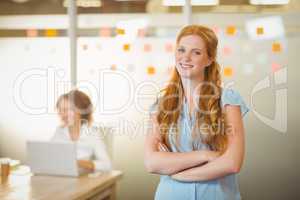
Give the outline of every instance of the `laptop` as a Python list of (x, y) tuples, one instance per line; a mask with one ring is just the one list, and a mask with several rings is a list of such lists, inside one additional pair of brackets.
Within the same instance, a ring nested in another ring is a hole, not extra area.
[(83, 174), (87, 174), (87, 171), (82, 170), (78, 168), (77, 162), (76, 151), (76, 144), (71, 142), (55, 142), (33, 141), (27, 141), (27, 153), (28, 163), (30, 167), (33, 174), (40, 175), (47, 175), (68, 176), (77, 177)]

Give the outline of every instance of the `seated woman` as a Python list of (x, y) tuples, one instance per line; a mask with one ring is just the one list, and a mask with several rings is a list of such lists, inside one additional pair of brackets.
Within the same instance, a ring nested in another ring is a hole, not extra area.
[(92, 117), (93, 107), (89, 97), (81, 91), (77, 90), (73, 90), (68, 93), (61, 95), (58, 100), (56, 106), (60, 118), (62, 123), (60, 126), (58, 126), (53, 137), (52, 136), (52, 141), (66, 141), (75, 142), (77, 145), (77, 153), (78, 165), (81, 170), (98, 171), (108, 171), (112, 169), (111, 161), (107, 153), (105, 145), (99, 136), (98, 138), (94, 128), (93, 130), (92, 125)]

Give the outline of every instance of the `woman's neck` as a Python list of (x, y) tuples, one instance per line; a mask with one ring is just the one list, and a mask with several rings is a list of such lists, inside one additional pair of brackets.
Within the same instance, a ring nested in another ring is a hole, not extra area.
[(182, 79), (182, 83), (184, 92), (184, 95), (189, 105), (191, 105), (193, 108), (193, 101), (197, 99), (197, 98), (200, 93), (201, 84), (203, 83), (203, 80), (200, 79), (196, 80), (186, 79)]

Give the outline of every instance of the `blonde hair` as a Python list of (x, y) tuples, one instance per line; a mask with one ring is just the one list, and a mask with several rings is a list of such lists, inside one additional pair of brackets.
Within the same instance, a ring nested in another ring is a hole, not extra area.
[[(198, 25), (189, 25), (182, 29), (176, 39), (177, 46), (182, 37), (190, 35), (196, 35), (202, 38), (205, 44), (208, 56), (212, 61), (212, 63), (204, 69), (204, 81), (210, 84), (205, 84), (201, 85), (200, 92), (201, 96), (197, 105), (200, 111), (205, 111), (205, 113), (198, 111), (196, 115), (196, 122), (192, 134), (193, 142), (197, 141), (197, 139), (201, 139), (206, 144), (213, 150), (224, 152), (227, 146), (227, 137), (225, 134), (225, 130), (224, 126), (225, 120), (224, 114), (221, 107), (221, 82), (220, 67), (216, 60), (218, 40), (214, 32), (210, 29), (206, 27)], [(169, 82), (165, 89), (162, 90), (162, 96), (158, 101), (158, 112), (157, 119), (160, 126), (160, 130), (166, 145), (170, 148), (170, 134), (174, 136), (171, 129), (175, 128), (176, 144), (177, 148), (180, 145), (179, 140), (180, 137), (177, 123), (180, 115), (183, 99), (184, 101), (183, 88), (180, 76), (175, 66)], [(211, 127), (206, 131), (200, 131), (200, 128), (203, 123)], [(216, 124), (221, 124), (221, 127), (215, 127)], [(214, 89), (209, 85), (213, 83)], [(193, 144), (194, 150), (196, 148)]]

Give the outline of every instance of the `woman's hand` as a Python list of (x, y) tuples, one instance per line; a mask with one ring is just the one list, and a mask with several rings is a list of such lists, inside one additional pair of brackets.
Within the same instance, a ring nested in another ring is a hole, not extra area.
[(89, 160), (77, 160), (78, 167), (89, 170), (93, 171), (95, 167), (93, 162)]

